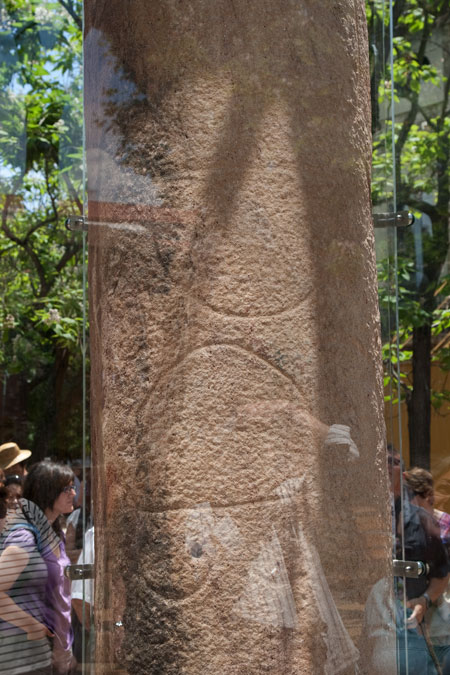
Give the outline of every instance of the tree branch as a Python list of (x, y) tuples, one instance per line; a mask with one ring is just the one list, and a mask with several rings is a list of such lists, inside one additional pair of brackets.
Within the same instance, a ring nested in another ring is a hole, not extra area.
[(78, 16), (78, 15), (74, 9), (73, 4), (67, 0), (58, 0), (58, 1), (62, 6), (69, 14), (75, 22), (79, 29), (82, 30), (82, 18)]
[(55, 198), (52, 192), (51, 185), (50, 187), (49, 176), (48, 161), (46, 158), (45, 163), (45, 179), (47, 191), (48, 195), (49, 195), (55, 220), (58, 220), (59, 216)]
[(5, 204), (2, 213), (2, 220), (1, 227), (6, 237), (18, 245), (22, 247), (29, 257), (35, 268), (39, 278), (41, 289), (41, 294), (46, 295), (47, 284), (48, 284), (44, 269), (36, 253), (29, 245), (29, 243), (16, 236), (9, 227), (7, 223), (8, 213), (11, 203), (15, 195), (13, 194), (8, 194), (5, 199)]
[(66, 185), (73, 200), (76, 204), (79, 211), (82, 216), (83, 213), (83, 206), (81, 201), (74, 186), (69, 177), (67, 173), (63, 173), (63, 177), (66, 183)]
[(433, 131), (437, 131), (438, 129), (437, 125), (436, 125), (425, 111), (423, 107), (419, 105), (418, 108), (419, 111), (424, 118), (427, 123), (433, 130)]
[[(401, 156), (405, 144), (412, 126), (416, 120), (419, 109), (419, 100), (420, 90), (413, 92), (411, 99), (411, 106), (403, 123), (397, 140), (395, 144), (395, 159), (396, 167), (397, 189), (400, 194), (401, 182)], [(431, 31), (431, 26), (428, 17), (428, 13), (424, 10), (424, 28), (417, 56), (418, 63), (422, 65), (425, 54), (427, 44)]]
[(445, 83), (444, 92), (444, 97), (442, 102), (441, 113), (439, 123), (439, 128), (442, 129), (442, 126), (447, 116), (447, 111), (446, 109), (448, 104), (450, 89), (450, 76)]
[(58, 262), (55, 267), (56, 272), (59, 273), (65, 266), (73, 256), (77, 254), (82, 247), (82, 242), (78, 243), (74, 243), (70, 244), (66, 247), (65, 251)]
[(404, 188), (399, 190), (399, 195), (405, 194), (405, 199), (401, 200), (405, 202), (411, 207), (428, 215), (433, 222), (435, 222), (439, 215), (437, 208), (432, 204), (420, 199), (415, 199), (409, 192), (407, 188), (403, 187)]
[(34, 232), (48, 224), (55, 222), (57, 219), (53, 216), (41, 221), (40, 221), (30, 228), (23, 239), (21, 240), (23, 244), (27, 244), (30, 238)]
[(0, 257), (4, 255), (10, 251), (18, 245), (15, 243), (13, 243), (9, 246), (8, 246), (0, 251)]

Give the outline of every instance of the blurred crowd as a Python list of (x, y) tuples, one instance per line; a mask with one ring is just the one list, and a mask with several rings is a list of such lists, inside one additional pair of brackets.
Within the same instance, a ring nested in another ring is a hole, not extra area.
[(93, 579), (71, 581), (68, 571), (70, 564), (94, 564), (94, 531), (91, 513), (91, 475), (89, 462), (75, 460), (69, 464), (56, 463), (49, 459), (32, 464), (31, 450), (21, 449), (14, 441), (0, 445), (0, 674), (71, 675), (90, 672), (92, 638), (90, 617), (93, 594)]
[[(450, 514), (440, 508), (442, 502), (437, 503), (433, 475), (424, 468), (413, 467), (406, 471), (402, 458), (393, 446), (389, 445), (387, 454), (391, 493), (393, 557), (396, 561), (393, 593), (392, 579), (381, 579), (372, 590), (366, 605), (366, 632), (372, 639), (371, 675), (383, 675), (388, 672), (396, 672), (400, 675), (450, 675)], [(388, 647), (394, 627), (396, 639), (394, 648)]]
[[(47, 460), (33, 463), (30, 451), (11, 442), (0, 445), (0, 675), (73, 675), (93, 669), (91, 614), (93, 607), (93, 579), (71, 581), (67, 571), (70, 565), (94, 564), (94, 527), (91, 511), (91, 471), (89, 463), (78, 460), (63, 464)], [(450, 514), (446, 511), (447, 497), (437, 500), (433, 475), (419, 466), (406, 470), (400, 454), (389, 445), (387, 454), (391, 496), (393, 557), (398, 561), (418, 564), (415, 574), (397, 574), (392, 594), (392, 578), (380, 579), (370, 592), (366, 605), (363, 633), (371, 646), (371, 675), (396, 672), (402, 675), (450, 675)], [(393, 631), (396, 637), (395, 648), (388, 647)]]

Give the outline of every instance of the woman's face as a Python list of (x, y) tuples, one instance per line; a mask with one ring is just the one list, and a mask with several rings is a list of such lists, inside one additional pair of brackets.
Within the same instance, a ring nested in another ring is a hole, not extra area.
[(6, 502), (9, 509), (15, 509), (17, 506), (22, 495), (22, 486), (16, 483), (10, 483), (6, 488), (7, 494), (7, 498)]
[(73, 502), (75, 495), (75, 486), (71, 483), (64, 488), (55, 501), (53, 505), (53, 512), (59, 516), (63, 514), (71, 513), (74, 509)]
[(398, 497), (401, 493), (401, 475), (402, 471), (400, 454), (396, 453), (388, 455), (388, 466), (390, 481), (390, 488), (392, 493), (394, 497)]
[(433, 513), (434, 497), (434, 493), (430, 492), (427, 496), (418, 495), (414, 495), (414, 497), (411, 501), (431, 513)]

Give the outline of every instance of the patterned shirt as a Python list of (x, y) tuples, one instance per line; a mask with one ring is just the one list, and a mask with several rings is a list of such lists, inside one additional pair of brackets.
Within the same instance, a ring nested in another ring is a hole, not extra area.
[(437, 509), (434, 509), (434, 515), (439, 525), (440, 531), (440, 536), (443, 543), (447, 545), (450, 544), (450, 514), (441, 511)]

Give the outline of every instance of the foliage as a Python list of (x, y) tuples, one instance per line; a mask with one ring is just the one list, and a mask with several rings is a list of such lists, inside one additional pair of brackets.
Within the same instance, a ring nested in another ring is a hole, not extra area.
[[(449, 117), (450, 61), (448, 38), (450, 31), (450, 12), (447, 0), (394, 0), (392, 7), (393, 50), (391, 54), (388, 3), (378, 0), (367, 0), (367, 14), (371, 46), (372, 126), (374, 135), (373, 156), (373, 202), (386, 210), (410, 209), (418, 220), (410, 231), (398, 232), (396, 244), (399, 258), (394, 269), (392, 260), (388, 258), (380, 265), (380, 302), (386, 325), (386, 312), (394, 310), (398, 298), (399, 326), (399, 355), (395, 347), (395, 331), (389, 329), (384, 349), (385, 367), (385, 383), (389, 390), (388, 399), (396, 402), (398, 386), (408, 408), (408, 420), (413, 458), (425, 466), (429, 461), (429, 425), (426, 411), (431, 405), (442, 412), (446, 410), (450, 395), (447, 389), (429, 392), (429, 376), (433, 362), (447, 371), (449, 356), (446, 340), (439, 339), (449, 330), (448, 309), (449, 284), (445, 269), (449, 240), (450, 163), (450, 121)], [(424, 373), (415, 383), (411, 372)], [(393, 112), (396, 117), (392, 126), (390, 119)]]
[[(82, 296), (82, 242), (80, 235), (69, 232), (63, 224), (68, 214), (82, 212), (83, 173), (82, 168), (82, 141), (81, 2), (77, 0), (58, 2), (35, 0), (5, 0), (0, 9), (0, 209), (1, 216), (0, 253), (1, 304), (0, 309), (0, 370), (4, 391), (12, 377), (19, 382), (27, 403), (24, 429), (8, 428), (2, 432), (19, 434), (21, 443), (29, 443), (42, 454), (60, 454), (61, 448), (57, 447), (59, 427), (75, 423), (75, 409), (79, 409), (79, 400), (61, 410), (62, 402), (70, 399), (81, 378)], [(70, 417), (63, 424), (57, 415)]]
[[(82, 253), (80, 236), (64, 229), (64, 218), (71, 212), (81, 212), (83, 177), (81, 169), (82, 126), (81, 36), (81, 0), (0, 0), (0, 267), (1, 289), (0, 324), (0, 372), (4, 390), (14, 378), (26, 395), (25, 429), (18, 440), (46, 452), (56, 452), (61, 425), (61, 408), (74, 419), (80, 396), (74, 393), (80, 382), (82, 315)], [(443, 62), (435, 58), (437, 44), (444, 43), (450, 24), (449, 0), (392, 0), (394, 81), (390, 73), (389, 18), (386, 0), (366, 0), (370, 42), (374, 152), (373, 202), (381, 208), (411, 208), (424, 224), (427, 217), (432, 225), (398, 235), (398, 290), (392, 276), (392, 261), (387, 258), (380, 266), (380, 299), (383, 312), (399, 294), (400, 359), (404, 364), (417, 360), (418, 332), (428, 326), (433, 356), (443, 370), (449, 368), (450, 354), (445, 341), (438, 339), (449, 330), (448, 278), (442, 274), (448, 247), (449, 169), (449, 94), (450, 54), (444, 50)], [(406, 366), (399, 375), (402, 394), (409, 401), (417, 392)], [(397, 359), (390, 333), (384, 347), (389, 378)], [(391, 87), (401, 113), (393, 128), (385, 122), (389, 119)], [(447, 390), (433, 392), (432, 403), (442, 410), (449, 397)], [(421, 258), (417, 256), (417, 241), (420, 234)]]
[[(414, 390), (410, 364), (413, 356), (412, 343), (412, 334), (414, 326), (421, 326), (427, 323), (431, 324), (435, 346), (431, 359), (443, 372), (450, 372), (450, 349), (445, 340), (441, 346), (441, 338), (450, 332), (450, 308), (446, 299), (450, 293), (450, 275), (442, 276), (438, 296), (441, 301), (430, 310), (426, 309), (415, 292), (411, 288), (411, 281), (415, 273), (415, 266), (411, 260), (400, 258), (396, 261), (392, 258), (387, 258), (378, 263), (379, 297), (382, 319), (385, 323), (393, 306), (398, 305), (398, 351), (397, 347), (397, 331), (393, 327), (383, 326), (383, 333), (392, 337), (382, 345), (383, 362), (385, 366), (384, 385), (386, 391), (385, 400), (395, 405), (398, 401), (398, 394), (402, 401)], [(439, 390), (431, 389), (431, 404), (436, 412), (442, 411), (443, 405), (450, 402), (450, 390), (444, 389)]]

